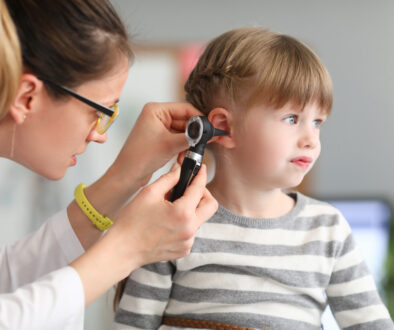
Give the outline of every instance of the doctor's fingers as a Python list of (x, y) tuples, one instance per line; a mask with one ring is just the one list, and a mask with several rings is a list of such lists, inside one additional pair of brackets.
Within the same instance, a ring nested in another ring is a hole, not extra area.
[(142, 189), (139, 195), (143, 198), (149, 198), (149, 201), (152, 202), (164, 200), (169, 191), (175, 186), (179, 179), (180, 175), (180, 167), (178, 164), (174, 164), (170, 171), (160, 177), (155, 181)]
[(165, 126), (177, 130), (181, 130), (185, 128), (188, 120), (193, 116), (199, 116), (204, 115), (189, 103), (185, 102), (169, 102), (167, 103), (163, 103), (159, 104), (159, 110), (155, 113), (161, 120)]
[(174, 244), (169, 253), (171, 253), (174, 257), (174, 259), (176, 259), (184, 257), (190, 254), (192, 247), (194, 243), (195, 237), (193, 236), (187, 240), (181, 241)]
[(193, 179), (190, 184), (186, 189), (182, 197), (181, 197), (173, 203), (180, 206), (183, 209), (191, 210), (195, 211), (202, 198), (204, 194), (207, 180), (207, 176), (206, 165), (203, 163), (197, 175)]
[(196, 230), (215, 213), (218, 207), (218, 203), (207, 189), (205, 186), (206, 182), (206, 166), (203, 164), (198, 174), (193, 180), (190, 186), (186, 190), (182, 197), (173, 203), (184, 212), (184, 217), (192, 230)]
[(214, 197), (212, 195), (207, 188), (205, 188), (204, 193), (196, 210), (196, 213), (197, 221), (196, 225), (200, 226), (210, 218), (211, 218), (218, 208), (218, 203)]

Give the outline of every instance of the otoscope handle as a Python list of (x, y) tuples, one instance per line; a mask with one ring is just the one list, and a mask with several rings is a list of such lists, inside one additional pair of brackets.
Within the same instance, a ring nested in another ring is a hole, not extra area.
[(191, 158), (185, 157), (182, 163), (181, 170), (180, 178), (178, 182), (174, 188), (173, 188), (170, 199), (171, 202), (175, 201), (183, 195), (187, 187), (191, 181), (198, 172), (200, 168), (200, 166), (196, 160)]

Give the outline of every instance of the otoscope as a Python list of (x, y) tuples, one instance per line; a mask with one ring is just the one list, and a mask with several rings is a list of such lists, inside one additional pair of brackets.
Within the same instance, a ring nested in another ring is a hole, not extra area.
[(188, 121), (185, 133), (187, 141), (190, 147), (187, 152), (181, 166), (181, 172), (179, 181), (173, 189), (171, 194), (170, 201), (172, 202), (181, 197), (192, 180), (197, 174), (201, 166), (204, 153), (207, 142), (215, 136), (228, 135), (228, 132), (215, 128), (205, 116), (193, 116)]

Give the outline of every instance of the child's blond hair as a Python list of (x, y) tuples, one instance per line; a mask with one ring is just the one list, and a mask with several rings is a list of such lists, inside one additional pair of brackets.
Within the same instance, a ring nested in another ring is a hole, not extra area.
[(226, 107), (228, 101), (245, 105), (245, 110), (258, 102), (277, 110), (289, 102), (301, 109), (309, 102), (317, 102), (322, 112), (329, 114), (331, 110), (333, 100), (331, 79), (327, 71), (315, 53), (308, 47), (296, 39), (289, 36), (275, 33), (259, 27), (246, 27), (229, 31), (212, 40), (208, 45), (188, 79), (185, 85), (186, 99), (206, 115), (215, 107)]
[(0, 0), (0, 119), (5, 116), (12, 104), (16, 96), (20, 80), (22, 69), (22, 62), (19, 41), (14, 24), (10, 16), (6, 5), (4, 1)]

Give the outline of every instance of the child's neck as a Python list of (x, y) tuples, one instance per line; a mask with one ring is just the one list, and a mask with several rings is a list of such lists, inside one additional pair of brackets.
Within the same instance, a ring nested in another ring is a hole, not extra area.
[(223, 180), (223, 178), (215, 177), (207, 186), (208, 189), (221, 205), (236, 214), (253, 218), (276, 218), (285, 215), (294, 207), (295, 201), (279, 189), (264, 190), (260, 189), (255, 189), (236, 180)]

